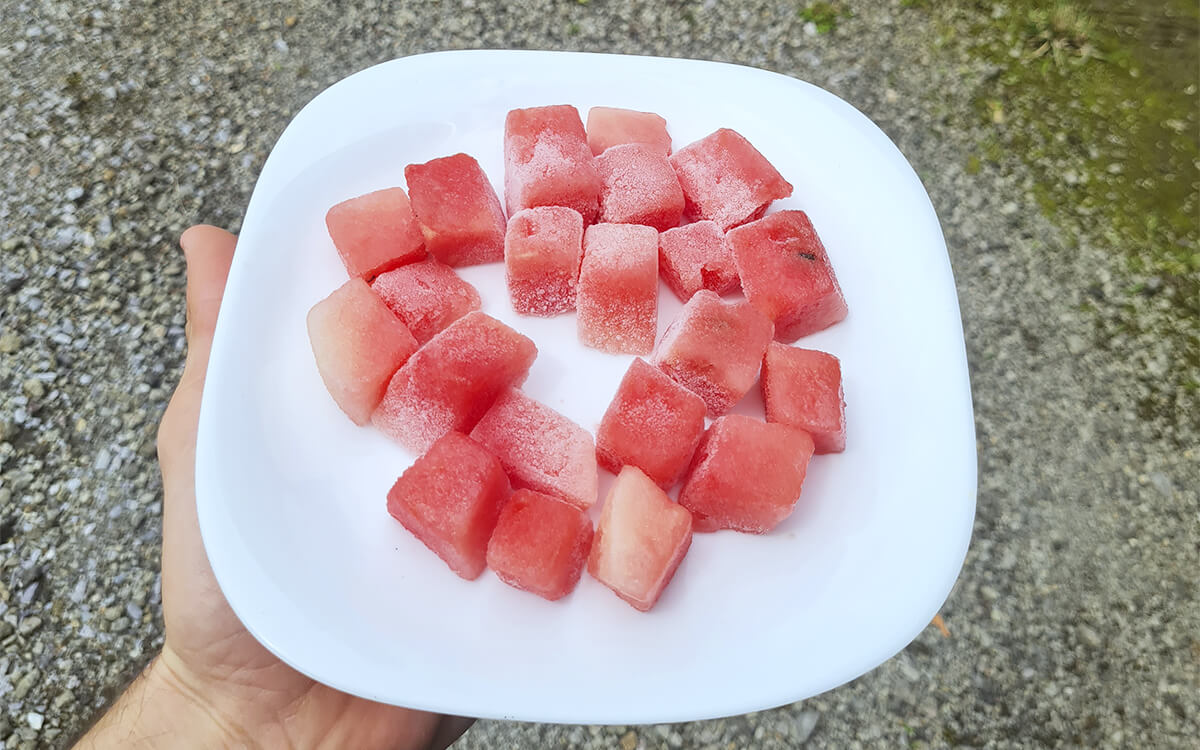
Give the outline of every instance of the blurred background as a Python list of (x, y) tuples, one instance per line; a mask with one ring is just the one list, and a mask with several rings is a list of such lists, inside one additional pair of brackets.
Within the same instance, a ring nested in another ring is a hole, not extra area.
[(980, 478), (975, 535), (960, 581), (942, 611), (947, 632), (931, 628), (884, 666), (830, 693), (779, 709), (716, 721), (657, 727), (576, 727), (481, 722), (459, 743), (461, 748), (1194, 747), (1200, 726), (1200, 106), (1200, 9), (1194, 1), (866, 0), (861, 2), (537, 0), (439, 2), (205, 2), (0, 0), (0, 620), (0, 746), (11, 748), (64, 747), (162, 645), (158, 566), (162, 503), (154, 440), (156, 425), (183, 363), (183, 264), (175, 240), (187, 225), (204, 221), (237, 230), (260, 166), (292, 115), (329, 84), (368, 65), (417, 52), (466, 48), (563, 49), (704, 58), (762, 67), (810, 81), (844, 98), (880, 125), (913, 163), (942, 219), (961, 301), (975, 402)]

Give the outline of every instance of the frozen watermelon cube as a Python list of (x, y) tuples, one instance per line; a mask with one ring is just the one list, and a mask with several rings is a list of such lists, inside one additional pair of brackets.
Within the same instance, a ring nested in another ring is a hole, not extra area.
[(597, 224), (587, 228), (584, 238), (584, 252), (577, 294), (578, 329), (581, 341), (586, 345), (612, 353), (646, 354), (652, 351), (657, 330), (658, 274), (657, 232), (651, 227), (628, 224)]
[(700, 289), (708, 289), (718, 294), (724, 294), (734, 291), (738, 286), (739, 280), (732, 252), (721, 229), (715, 222), (706, 220), (667, 230), (659, 236), (659, 260), (660, 274), (668, 286), (685, 303)]
[(760, 217), (772, 201), (790, 196), (793, 188), (761, 153), (740, 134), (730, 129), (719, 129), (708, 136), (681, 149), (669, 158), (676, 171), (686, 199), (685, 215), (692, 220), (713, 219), (724, 231)]
[(632, 362), (602, 420), (596, 435), (597, 455), (601, 465), (616, 474), (624, 464), (636, 466), (662, 488), (668, 489), (676, 483), (687, 468), (704, 429), (706, 406), (700, 398), (675, 382), (659, 369), (638, 358)]
[(733, 251), (743, 288), (748, 300), (774, 321), (776, 340), (787, 343), (825, 328), (844, 319), (847, 313), (846, 304), (825, 249), (804, 211), (790, 210), (779, 212), (729, 232), (727, 238)]
[(418, 342), (423, 344), (436, 334), (467, 313), (480, 308), (481, 300), (476, 288), (459, 277), (450, 267), (433, 258), (428, 258), (422, 261), (406, 265), (379, 275), (371, 284), (373, 290), (397, 317), (406, 324)]
[(806, 432), (785, 425), (765, 422), (741, 415), (726, 415), (714, 421), (700, 442), (689, 474), (679, 496), (679, 503), (691, 511), (697, 532), (728, 529), (761, 534), (770, 531), (792, 512), (800, 496), (807, 466), (813, 452), (813, 441)]
[(627, 144), (612, 147), (596, 158), (596, 165), (601, 181), (600, 204), (600, 221), (605, 222), (647, 225), (661, 231), (678, 225), (683, 212), (684, 198), (677, 178), (666, 156), (643, 144)]
[(761, 387), (768, 421), (786, 424), (806, 431), (813, 438), (815, 454), (842, 452), (845, 446), (845, 411), (840, 364), (837, 357), (821, 351), (797, 348), (774, 342), (768, 347), (762, 366)]
[(523, 382), (538, 351), (531, 340), (497, 320), (477, 310), (457, 320), (419, 349), (393, 376), (381, 401), (372, 416), (373, 423), (388, 436), (415, 452), (423, 452), (438, 438), (450, 431), (469, 431), (504, 390)]
[(612, 146), (633, 143), (645, 144), (664, 156), (671, 155), (671, 138), (667, 131), (667, 124), (665, 119), (654, 113), (608, 107), (594, 107), (589, 110), (586, 129), (588, 142), (594, 155), (599, 155)]
[(510, 218), (505, 239), (505, 257), (507, 285), (514, 310), (525, 315), (550, 316), (573, 310), (582, 255), (583, 221), (579, 213), (571, 208), (546, 206), (521, 210)]
[(377, 191), (347, 200), (332, 207), (326, 214), (327, 230), (350, 276), (369, 280), (384, 271), (425, 257), (424, 240), (420, 227), (413, 214), (408, 197), (402, 188), (397, 187)]
[(456, 432), (449, 432), (441, 437), (400, 476), (387, 495), (388, 512), (423, 543), (445, 561), (455, 573), (468, 581), (477, 578), (485, 568), (488, 543), (503, 505), (511, 492), (508, 480), (496, 458), (468, 437)]
[(409, 164), (404, 170), (413, 210), (423, 233), (426, 248), (430, 254), (445, 264), (455, 267), (502, 261), (503, 256), (505, 216), (495, 190), (477, 161), (467, 154), (460, 153), (421, 164)]
[(509, 216), (525, 208), (552, 205), (569, 207), (580, 213), (586, 223), (592, 223), (597, 217), (600, 185), (594, 161), (578, 111), (569, 104), (510, 110), (506, 118), (504, 143), (505, 163), (505, 198)]
[(552, 601), (569, 594), (579, 581), (589, 553), (593, 535), (592, 523), (584, 511), (554, 497), (526, 489), (518, 489), (505, 504), (487, 548), (487, 564), (502, 581), (516, 588), (531, 592)]
[(588, 562), (588, 573), (638, 610), (647, 611), (652, 608), (671, 579), (690, 546), (692, 535), (692, 517), (685, 508), (675, 503), (648, 477), (636, 467), (624, 466), (608, 493), (594, 538)]
[(655, 351), (653, 362), (672, 378), (701, 397), (712, 416), (724, 414), (749, 391), (757, 379), (763, 356), (773, 336), (773, 325), (765, 315), (747, 302), (724, 302), (714, 291), (700, 290), (691, 298), (668, 328)]
[(564, 416), (513, 388), (501, 394), (472, 430), (471, 436), (495, 454), (516, 485), (553, 495), (584, 509), (594, 504), (597, 496), (597, 467), (594, 443), (590, 433)]
[(417, 342), (403, 323), (392, 314), (361, 278), (352, 278), (312, 308), (307, 317), (307, 327), (318, 370), (327, 389), (339, 407), (358, 425), (365, 425), (382, 399), (389, 380), (417, 348)]

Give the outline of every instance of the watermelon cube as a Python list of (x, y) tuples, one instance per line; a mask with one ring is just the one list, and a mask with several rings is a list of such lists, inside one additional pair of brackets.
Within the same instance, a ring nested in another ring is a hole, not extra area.
[(381, 401), (372, 416), (373, 424), (389, 436), (414, 452), (423, 452), (438, 438), (449, 431), (469, 431), (504, 390), (523, 382), (538, 351), (531, 340), (497, 320), (477, 310), (457, 320), (418, 350), (393, 376)]
[(586, 345), (612, 353), (646, 354), (652, 351), (657, 330), (658, 274), (657, 232), (651, 227), (628, 224), (597, 224), (587, 228), (584, 238), (584, 252), (577, 294), (578, 328), (581, 341)]
[(505, 504), (487, 548), (487, 564), (502, 581), (516, 588), (531, 592), (551, 601), (559, 599), (571, 592), (579, 581), (589, 553), (593, 536), (592, 522), (583, 511), (554, 497), (526, 489), (518, 489)]
[(719, 129), (708, 136), (684, 147), (669, 158), (676, 171), (686, 199), (685, 215), (692, 220), (713, 219), (724, 231), (760, 217), (772, 201), (790, 196), (793, 188), (764, 156), (740, 134), (730, 129)]
[(690, 546), (692, 535), (692, 517), (685, 508), (673, 502), (655, 483), (636, 467), (624, 466), (608, 493), (594, 537), (588, 564), (588, 573), (638, 610), (647, 611), (652, 608), (671, 579)]
[(505, 216), (495, 190), (477, 161), (467, 154), (461, 153), (420, 164), (407, 165), (404, 170), (414, 213), (420, 225), (428, 252), (443, 263), (454, 267), (502, 261), (503, 257)]
[(425, 257), (424, 240), (420, 227), (415, 218), (407, 195), (402, 188), (396, 187), (377, 191), (347, 200), (332, 207), (326, 214), (327, 230), (350, 276), (363, 278), (368, 281), (382, 272)]
[(638, 358), (632, 362), (602, 420), (596, 435), (597, 455), (602, 466), (615, 474), (625, 465), (635, 465), (663, 489), (668, 489), (676, 483), (687, 468), (704, 429), (706, 406), (700, 398), (675, 382), (659, 369)]
[(578, 212), (570, 208), (546, 206), (522, 210), (514, 214), (508, 222), (504, 251), (507, 285), (514, 310), (525, 315), (551, 316), (574, 309), (577, 284), (582, 256), (583, 220)]
[(842, 452), (845, 446), (845, 411), (840, 364), (838, 358), (825, 352), (797, 348), (773, 342), (768, 348), (763, 361), (761, 383), (767, 421), (786, 424), (806, 431), (813, 438), (815, 454)]
[(399, 477), (387, 495), (388, 513), (445, 561), (455, 573), (468, 581), (477, 578), (486, 566), (487, 547), (502, 507), (511, 492), (508, 480), (496, 458), (468, 437), (456, 432), (449, 432), (442, 436)]
[(645, 144), (664, 156), (669, 156), (671, 151), (671, 138), (667, 131), (666, 120), (655, 113), (608, 107), (594, 107), (589, 110), (586, 129), (588, 142), (593, 154), (598, 155), (613, 146), (632, 143)]
[(393, 313), (406, 324), (419, 344), (423, 344), (458, 319), (481, 306), (481, 299), (476, 289), (460, 277), (448, 266), (433, 258), (427, 259), (382, 273), (372, 282), (371, 287)]
[(713, 416), (724, 414), (749, 391), (757, 379), (763, 356), (773, 336), (773, 325), (765, 315), (747, 302), (724, 302), (714, 291), (700, 290), (691, 298), (668, 328), (655, 351), (653, 362), (673, 379), (701, 397)]
[(528, 488), (558, 497), (584, 510), (594, 504), (597, 496), (597, 467), (594, 443), (590, 433), (563, 415), (512, 388), (500, 395), (471, 431), (471, 437), (495, 454), (516, 486)]
[(738, 286), (739, 280), (732, 252), (721, 229), (715, 222), (706, 220), (667, 230), (659, 236), (659, 265), (661, 275), (667, 286), (685, 303), (700, 289), (708, 289), (718, 294), (724, 294), (734, 291)]
[(600, 222), (637, 224), (651, 226), (660, 231), (678, 226), (684, 207), (684, 197), (677, 178), (666, 156), (643, 144), (627, 144), (611, 147), (595, 159), (601, 181), (600, 202)]
[(600, 182), (584, 129), (577, 110), (568, 104), (511, 110), (506, 117), (504, 142), (505, 164), (505, 198), (509, 216), (525, 208), (553, 205), (569, 207), (580, 213), (586, 223), (592, 223), (597, 217)]
[(382, 399), (389, 380), (417, 348), (417, 342), (403, 323), (392, 314), (361, 278), (352, 278), (312, 308), (307, 317), (307, 327), (318, 370), (327, 389), (339, 407), (358, 425), (365, 425)]
[(825, 328), (844, 319), (847, 313), (846, 304), (825, 249), (804, 211), (790, 210), (779, 212), (729, 232), (727, 238), (733, 251), (739, 274), (747, 299), (774, 321), (776, 340), (787, 343)]
[(688, 477), (679, 495), (679, 503), (691, 511), (697, 532), (728, 529), (761, 534), (770, 531), (792, 512), (800, 496), (807, 466), (813, 452), (813, 441), (806, 432), (785, 425), (765, 422), (741, 415), (726, 415), (714, 421), (700, 442)]

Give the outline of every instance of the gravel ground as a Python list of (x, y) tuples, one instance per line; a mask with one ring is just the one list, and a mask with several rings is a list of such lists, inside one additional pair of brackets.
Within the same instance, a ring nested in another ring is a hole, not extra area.
[[(481, 722), (459, 743), (462, 748), (525, 747), (715, 748), (852, 747), (1194, 747), (1200, 724), (1200, 478), (1195, 305), (1179, 296), (1197, 280), (1133, 270), (1137, 243), (1109, 230), (1109, 216), (1127, 209), (1116, 197), (1099, 215), (1058, 211), (1048, 219), (1035, 199), (1039, 182), (1088, 173), (1090, 161), (1120, 150), (1100, 142), (1059, 163), (1039, 163), (1002, 149), (983, 162), (973, 156), (1003, 128), (1003, 116), (979, 117), (978, 96), (997, 76), (997, 64), (972, 49), (968, 18), (1001, 18), (1007, 5), (966, 6), (952, 14), (912, 0), (860, 2), (833, 18), (789, 2), (408, 2), (173, 2), (136, 0), (84, 3), (1, 0), (0, 5), (0, 171), (7, 182), (0, 199), (0, 740), (4, 748), (59, 747), (86, 725), (162, 643), (158, 567), (161, 490), (154, 457), (154, 429), (182, 364), (184, 268), (174, 242), (183, 228), (199, 220), (237, 228), (259, 167), (292, 113), (331, 82), (370, 64), (420, 51), (475, 47), (561, 48), (710, 58), (764, 67), (812, 81), (839, 94), (878, 122), (917, 167), (943, 221), (959, 288), (975, 397), (980, 475), (975, 537), (959, 584), (943, 610), (949, 638), (931, 628), (892, 661), (848, 685), (800, 704), (724, 720), (658, 727), (574, 727)], [(1178, 133), (1197, 134), (1195, 79), (1179, 122)], [(1181, 239), (1195, 250), (1195, 226)], [(1195, 172), (1162, 176), (1195, 182)]]

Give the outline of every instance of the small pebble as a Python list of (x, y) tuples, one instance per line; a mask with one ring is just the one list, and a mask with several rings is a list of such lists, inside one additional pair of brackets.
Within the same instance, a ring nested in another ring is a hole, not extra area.
[(36, 731), (40, 731), (42, 729), (44, 722), (44, 717), (42, 714), (35, 712), (31, 712), (26, 715), (26, 721), (29, 727)]
[(633, 750), (637, 747), (638, 741), (637, 734), (631, 730), (622, 735), (619, 742), (622, 750)]
[(18, 634), (22, 636), (27, 636), (38, 630), (42, 625), (41, 617), (33, 616), (25, 619), (20, 623), (17, 629)]

